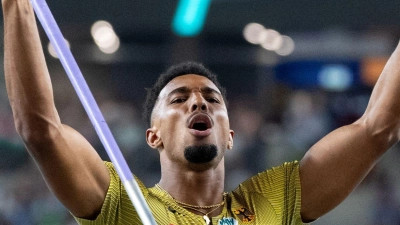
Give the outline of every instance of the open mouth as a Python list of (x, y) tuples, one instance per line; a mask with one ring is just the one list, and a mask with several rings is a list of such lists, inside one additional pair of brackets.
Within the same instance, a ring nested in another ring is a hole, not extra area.
[(207, 130), (208, 128), (206, 123), (199, 122), (199, 123), (192, 124), (194, 125), (190, 128), (193, 129), (201, 131)]
[(209, 116), (205, 114), (196, 114), (189, 119), (189, 128), (192, 129), (200, 131), (205, 131), (211, 128), (212, 128), (212, 122)]

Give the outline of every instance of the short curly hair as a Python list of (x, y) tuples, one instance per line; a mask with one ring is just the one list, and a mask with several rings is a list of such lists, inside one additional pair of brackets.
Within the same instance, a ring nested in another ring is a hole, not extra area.
[(217, 75), (206, 68), (203, 64), (196, 62), (188, 61), (169, 67), (165, 72), (161, 74), (156, 82), (152, 88), (146, 88), (147, 94), (143, 109), (143, 117), (149, 126), (151, 126), (151, 115), (158, 98), (158, 96), (162, 89), (173, 79), (179, 76), (190, 74), (194, 74), (206, 77), (207, 78), (212, 81), (221, 92), (221, 93), (226, 105), (227, 104), (226, 95), (226, 89), (220, 85), (217, 79)]

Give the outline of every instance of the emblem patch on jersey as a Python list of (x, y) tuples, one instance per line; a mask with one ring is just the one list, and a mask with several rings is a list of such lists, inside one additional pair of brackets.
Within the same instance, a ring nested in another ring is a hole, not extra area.
[(243, 207), (240, 208), (233, 211), (236, 216), (244, 223), (248, 223), (253, 222), (253, 221), (255, 217), (253, 213), (247, 209)]
[(223, 217), (222, 219), (218, 220), (218, 225), (238, 225), (238, 221), (233, 218), (229, 217)]

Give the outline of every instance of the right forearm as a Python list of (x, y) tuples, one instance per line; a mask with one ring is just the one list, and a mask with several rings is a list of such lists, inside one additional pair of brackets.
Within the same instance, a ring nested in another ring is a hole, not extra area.
[(53, 95), (50, 78), (47, 70), (42, 48), (32, 7), (28, 0), (2, 0), (4, 21), (4, 58), (6, 85), (9, 98), (13, 111), (17, 129), (24, 138), (31, 137), (32, 133), (30, 128), (35, 128), (39, 132), (47, 132), (49, 127), (59, 126), (59, 119), (56, 111), (54, 105)]

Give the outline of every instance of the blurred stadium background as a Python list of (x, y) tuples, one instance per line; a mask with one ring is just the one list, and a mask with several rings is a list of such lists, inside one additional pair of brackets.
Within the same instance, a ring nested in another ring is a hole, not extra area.
[[(218, 75), (222, 84), (227, 86), (231, 124), (235, 132), (235, 148), (226, 155), (227, 183), (228, 190), (255, 173), (290, 160), (300, 160), (307, 149), (323, 136), (337, 127), (351, 123), (361, 116), (366, 107), (371, 90), (400, 36), (400, 4), (398, 0), (311, 1), (243, 0), (211, 0), (202, 31), (188, 36), (172, 31), (171, 26), (178, 4), (177, 0), (118, 1), (56, 0), (48, 3), (103, 113), (133, 172), (148, 185), (154, 185), (160, 177), (157, 151), (148, 148), (144, 137), (146, 125), (141, 119), (142, 105), (145, 95), (145, 88), (150, 87), (160, 73), (171, 64), (188, 60), (194, 60), (202, 62)], [(0, 225), (61, 224), (71, 225), (76, 223), (63, 206), (52, 196), (34, 163), (30, 158), (14, 129), (12, 114), (7, 98), (3, 75), (0, 75)], [(323, 225), (346, 224), (381, 225), (400, 225), (400, 159), (399, 146), (394, 146), (344, 203), (312, 224)], [(42, 41), (54, 87), (56, 103), (63, 122), (80, 131), (96, 148), (106, 161), (107, 156), (74, 91), (61, 65), (49, 46), (47, 38), (41, 28)]]

